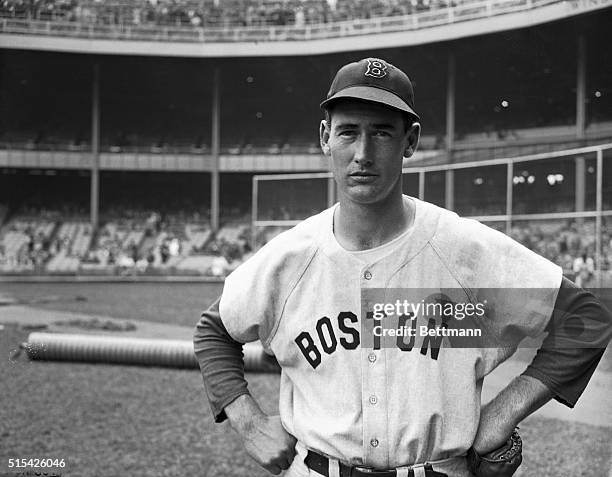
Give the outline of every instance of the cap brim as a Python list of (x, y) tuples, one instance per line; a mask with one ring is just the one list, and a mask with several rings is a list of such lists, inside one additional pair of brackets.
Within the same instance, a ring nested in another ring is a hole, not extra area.
[(330, 98), (327, 99), (320, 104), (320, 108), (325, 108), (331, 103), (338, 99), (345, 98), (351, 98), (380, 103), (414, 115), (418, 120), (419, 118), (418, 114), (404, 101), (398, 96), (386, 90), (380, 88), (364, 86), (354, 86), (343, 89)]

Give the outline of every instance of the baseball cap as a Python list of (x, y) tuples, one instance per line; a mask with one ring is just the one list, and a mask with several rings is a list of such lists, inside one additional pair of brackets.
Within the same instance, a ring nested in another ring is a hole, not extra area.
[(347, 64), (338, 70), (326, 98), (319, 106), (325, 110), (333, 102), (341, 98), (353, 98), (380, 103), (400, 110), (419, 118), (414, 109), (414, 93), (411, 81), (403, 71), (382, 59), (374, 58), (366, 58), (359, 61)]

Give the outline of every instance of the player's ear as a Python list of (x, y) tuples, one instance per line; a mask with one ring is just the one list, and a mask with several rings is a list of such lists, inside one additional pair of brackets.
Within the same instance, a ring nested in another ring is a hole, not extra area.
[(420, 132), (421, 128), (420, 123), (415, 121), (411, 125), (406, 132), (407, 146), (404, 152), (404, 157), (408, 158), (412, 156), (417, 149), (420, 136)]
[(330, 156), (330, 152), (329, 141), (330, 133), (327, 121), (325, 120), (321, 120), (320, 127), (320, 145), (322, 149), (324, 155)]

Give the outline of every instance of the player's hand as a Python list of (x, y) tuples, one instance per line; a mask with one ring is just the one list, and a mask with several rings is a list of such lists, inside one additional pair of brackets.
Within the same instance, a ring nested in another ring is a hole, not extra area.
[(287, 432), (281, 424), (280, 416), (270, 416), (262, 415), (254, 418), (251, 428), (243, 435), (243, 439), (246, 451), (254, 460), (264, 468), (273, 474), (278, 474), (283, 470), (288, 469), (294, 459), (295, 453), (296, 438)]
[(257, 463), (270, 472), (275, 475), (289, 468), (295, 455), (296, 438), (287, 432), (283, 427), (279, 416), (269, 416), (263, 413), (253, 398), (249, 394), (241, 396), (225, 408), (226, 414), (232, 426), (240, 435), (247, 452)]

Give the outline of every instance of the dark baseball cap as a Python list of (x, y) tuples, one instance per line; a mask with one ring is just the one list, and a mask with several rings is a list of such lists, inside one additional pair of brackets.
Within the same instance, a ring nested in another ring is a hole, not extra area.
[(374, 58), (366, 58), (356, 62), (350, 63), (342, 67), (337, 73), (332, 83), (326, 99), (320, 105), (324, 110), (333, 102), (341, 98), (351, 98), (380, 103), (410, 114), (420, 119), (414, 108), (414, 93), (411, 81), (403, 71), (382, 59)]

